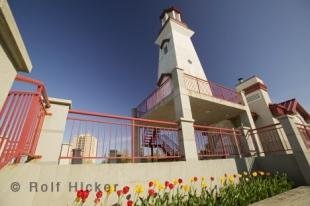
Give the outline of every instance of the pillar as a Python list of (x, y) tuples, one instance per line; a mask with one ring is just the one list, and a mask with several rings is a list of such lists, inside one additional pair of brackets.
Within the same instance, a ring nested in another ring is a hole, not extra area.
[[(245, 106), (246, 110), (240, 116), (241, 121), (241, 125), (244, 129), (244, 133), (246, 136), (248, 145), (251, 152), (256, 150), (260, 156), (263, 156), (263, 151), (259, 138), (257, 134), (249, 133), (250, 128), (251, 129), (255, 129), (255, 125), (253, 120), (252, 115), (247, 102), (245, 95), (243, 91), (240, 92), (242, 100), (242, 101)], [(247, 138), (250, 135), (251, 138)], [(250, 153), (253, 154), (253, 152)]]
[(185, 87), (184, 77), (182, 69), (177, 68), (173, 70), (172, 75), (173, 86), (174, 90), (173, 93), (175, 112), (176, 118), (179, 122), (181, 130), (180, 129), (179, 136), (180, 146), (182, 151), (185, 156), (186, 161), (194, 161), (198, 160), (197, 147), (196, 148), (195, 134), (193, 125), (194, 121), (192, 117), (192, 113), (191, 108), (189, 96), (187, 95), (187, 91)]
[(293, 155), (299, 167), (300, 172), (303, 174), (304, 180), (307, 185), (310, 185), (310, 152), (306, 147), (301, 136), (292, 116), (286, 115), (281, 117), (280, 116), (279, 120), (282, 125), (283, 129), (285, 132), (288, 140), (291, 146), (293, 153)]
[(57, 162), (61, 151), (63, 140), (68, 113), (71, 106), (71, 100), (58, 99), (54, 98), (49, 98), (51, 106), (48, 110), (50, 115), (45, 116), (36, 151), (36, 155), (43, 156), (39, 161), (46, 162)]

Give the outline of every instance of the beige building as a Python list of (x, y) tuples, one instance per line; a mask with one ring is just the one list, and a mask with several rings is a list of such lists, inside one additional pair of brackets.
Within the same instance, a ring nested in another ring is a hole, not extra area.
[[(70, 145), (67, 149), (71, 150), (71, 154), (73, 158), (72, 160), (72, 163), (95, 163), (96, 161), (97, 160), (93, 157), (96, 157), (97, 153), (97, 138), (89, 134), (81, 134), (72, 138)], [(78, 158), (76, 157), (81, 157), (84, 159), (74, 159), (74, 158)]]

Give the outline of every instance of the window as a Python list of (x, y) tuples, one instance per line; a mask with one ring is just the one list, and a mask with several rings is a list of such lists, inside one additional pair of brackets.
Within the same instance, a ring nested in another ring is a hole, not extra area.
[(167, 54), (168, 52), (167, 44), (164, 48), (164, 54)]

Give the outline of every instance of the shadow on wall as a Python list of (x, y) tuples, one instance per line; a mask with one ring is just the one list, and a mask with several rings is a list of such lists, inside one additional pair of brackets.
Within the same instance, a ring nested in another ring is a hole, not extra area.
[(294, 154), (285, 154), (281, 155), (274, 155), (262, 157), (255, 157), (241, 158), (235, 159), (236, 164), (238, 172), (241, 173), (244, 171), (250, 171), (248, 172), (260, 170), (263, 171), (268, 171), (274, 174), (274, 173), (278, 172), (281, 173), (285, 173), (288, 175), (289, 179), (293, 181), (294, 182), (294, 186), (306, 185), (305, 180), (299, 168), (293, 155)]

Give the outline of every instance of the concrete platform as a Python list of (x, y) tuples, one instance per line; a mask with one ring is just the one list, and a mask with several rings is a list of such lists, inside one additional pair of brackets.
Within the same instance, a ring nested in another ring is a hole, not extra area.
[(291, 190), (280, 194), (270, 198), (268, 198), (259, 202), (250, 205), (253, 206), (272, 206), (276, 205), (287, 206), (309, 206), (310, 204), (310, 186), (301, 186), (299, 187)]

